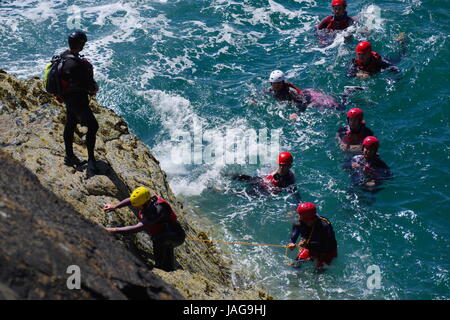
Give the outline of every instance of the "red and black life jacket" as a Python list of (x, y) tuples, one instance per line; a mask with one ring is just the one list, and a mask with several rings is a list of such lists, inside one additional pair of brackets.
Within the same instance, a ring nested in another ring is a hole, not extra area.
[(367, 138), (367, 133), (365, 127), (365, 122), (366, 121), (362, 120), (361, 125), (361, 127), (358, 133), (352, 132), (350, 129), (346, 131), (345, 135), (342, 138), (342, 142), (349, 145), (357, 145), (362, 144), (363, 141), (366, 136)]
[[(175, 212), (169, 203), (161, 197), (157, 195), (155, 195), (157, 198), (155, 204), (167, 204), (168, 207), (170, 211), (169, 216), (169, 221), (161, 221), (160, 223), (144, 226), (144, 230), (151, 235), (156, 235), (167, 230), (167, 224), (174, 223), (177, 221), (177, 217)], [(139, 210), (138, 217), (140, 221), (144, 220), (145, 218), (145, 214), (144, 216), (143, 210)], [(154, 204), (149, 204), (152, 205)]]
[(298, 94), (302, 95), (303, 94), (302, 90), (297, 87), (291, 83), (287, 82), (284, 83), (287, 85), (287, 86), (296, 90)]
[(274, 175), (277, 173), (275, 172), (271, 174), (270, 174), (265, 178), (266, 182), (267, 183), (274, 186), (278, 186), (280, 183), (280, 181), (274, 179)]
[(373, 51), (371, 53), (371, 59), (369, 64), (368, 65), (364, 65), (357, 59), (356, 58), (355, 62), (360, 70), (371, 73), (377, 72), (381, 70), (382, 60), (381, 56), (377, 53)]
[(341, 19), (337, 20), (336, 20), (334, 16), (329, 16), (328, 18), (327, 16), (328, 23), (326, 27), (329, 30), (343, 30), (350, 26), (351, 24), (352, 19), (350, 17), (346, 16)]

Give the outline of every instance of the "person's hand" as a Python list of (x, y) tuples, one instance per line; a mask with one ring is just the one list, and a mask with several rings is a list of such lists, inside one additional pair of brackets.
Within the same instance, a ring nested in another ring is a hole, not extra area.
[(298, 115), (295, 113), (294, 113), (290, 115), (289, 118), (290, 120), (295, 121), (298, 119)]
[(110, 204), (105, 204), (103, 208), (103, 210), (106, 212), (113, 211), (117, 208), (114, 205)]
[(295, 249), (296, 248), (296, 244), (292, 243), (289, 243), (287, 246), (291, 251)]
[(106, 228), (105, 226), (105, 230), (112, 233), (116, 231), (116, 228)]
[(366, 183), (366, 186), (369, 187), (373, 187), (377, 184), (376, 183), (375, 181), (370, 181)]
[(359, 168), (362, 166), (360, 165), (356, 162), (352, 162), (351, 164), (352, 168)]
[(369, 76), (370, 75), (366, 72), (359, 72), (355, 75), (358, 77), (364, 78), (368, 78)]
[(64, 102), (61, 96), (56, 95), (55, 97), (58, 102), (62, 104)]

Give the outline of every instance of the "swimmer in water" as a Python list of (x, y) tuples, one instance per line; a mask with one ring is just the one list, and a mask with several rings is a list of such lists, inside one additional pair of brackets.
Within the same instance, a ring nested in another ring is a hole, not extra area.
[(329, 31), (340, 30), (344, 30), (355, 22), (355, 20), (347, 15), (346, 9), (347, 5), (346, 0), (332, 0), (331, 3), (333, 15), (331, 15), (323, 19), (319, 25), (316, 26), (317, 30), (325, 30)]
[[(279, 70), (274, 70), (270, 75), (269, 79), (271, 86), (266, 92), (281, 101), (288, 101), (295, 105), (299, 112), (305, 111), (307, 107), (320, 107), (337, 110), (344, 110), (345, 106), (348, 102), (348, 97), (350, 93), (356, 90), (363, 90), (363, 87), (351, 86), (344, 87), (344, 92), (341, 103), (338, 103), (334, 98), (319, 92), (312, 89), (301, 89), (286, 81), (284, 73)], [(295, 112), (289, 116), (291, 120), (295, 120), (299, 117)]]
[(363, 155), (355, 155), (352, 159), (351, 164), (353, 179), (359, 184), (368, 187), (374, 187), (381, 184), (382, 180), (388, 179), (392, 177), (390, 170), (386, 163), (382, 161), (377, 152), (379, 148), (379, 139), (373, 136), (367, 136), (362, 143), (362, 147)]
[(352, 62), (348, 70), (347, 75), (349, 77), (354, 77), (367, 78), (385, 69), (394, 73), (399, 73), (400, 69), (387, 60), (382, 58), (377, 52), (372, 51), (372, 47), (370, 42), (366, 41), (361, 41), (356, 47), (356, 58), (352, 60)]
[(365, 121), (363, 119), (363, 111), (359, 108), (353, 108), (348, 111), (347, 116), (347, 120), (348, 124), (337, 131), (337, 136), (339, 143), (341, 149), (347, 151), (361, 153), (362, 151), (362, 145), (363, 141), (366, 137), (374, 135), (372, 131), (365, 125)]
[[(355, 23), (356, 19), (348, 16), (346, 9), (347, 5), (346, 0), (332, 0), (331, 4), (333, 15), (328, 16), (322, 20), (320, 24), (316, 26), (316, 32), (315, 36), (319, 39), (320, 43), (325, 46), (330, 45), (334, 40), (335, 36), (339, 31), (346, 30), (347, 28)], [(352, 38), (352, 34), (344, 34), (345, 42), (349, 42)]]
[(291, 170), (293, 162), (293, 157), (291, 153), (287, 152), (281, 152), (278, 157), (278, 169), (274, 172), (264, 177), (258, 176), (253, 176), (238, 174), (233, 174), (229, 175), (232, 180), (245, 181), (255, 189), (264, 193), (278, 194), (283, 191), (287, 191), (294, 194), (297, 204), (300, 200), (300, 196), (297, 190), (295, 174)]

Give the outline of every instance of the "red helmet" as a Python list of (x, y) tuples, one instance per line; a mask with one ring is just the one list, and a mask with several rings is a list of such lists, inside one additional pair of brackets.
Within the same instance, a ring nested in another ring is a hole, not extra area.
[(347, 116), (348, 120), (350, 118), (360, 118), (362, 121), (363, 117), (363, 110), (359, 108), (353, 108), (348, 111)]
[(379, 147), (379, 139), (373, 136), (369, 136), (364, 139), (362, 144), (363, 148), (365, 147), (370, 148), (374, 148), (376, 152), (377, 151)]
[(356, 47), (356, 53), (364, 53), (371, 52), (372, 50), (371, 43), (368, 41), (361, 41)]
[(301, 222), (302, 221), (309, 221), (316, 217), (316, 211), (317, 213), (316, 207), (313, 203), (307, 202), (306, 202), (298, 205), (297, 209), (297, 213), (299, 214)]
[(278, 157), (278, 164), (288, 164), (286, 165), (292, 164), (293, 160), (293, 156), (288, 152), (281, 152)]
[(346, 0), (332, 0), (331, 5), (334, 6), (341, 5), (346, 6)]

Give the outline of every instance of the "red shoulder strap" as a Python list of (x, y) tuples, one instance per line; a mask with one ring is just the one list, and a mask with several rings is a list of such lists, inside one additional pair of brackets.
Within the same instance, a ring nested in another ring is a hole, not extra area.
[(285, 82), (289, 87), (294, 88), (297, 92), (298, 94), (302, 94), (302, 90), (297, 87), (291, 83), (287, 82)]

